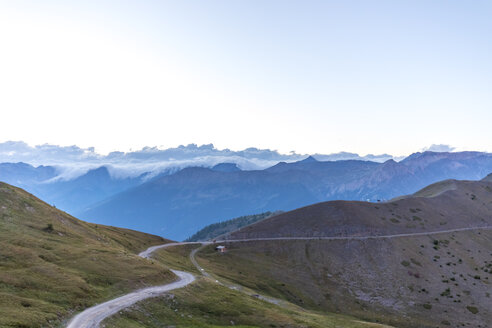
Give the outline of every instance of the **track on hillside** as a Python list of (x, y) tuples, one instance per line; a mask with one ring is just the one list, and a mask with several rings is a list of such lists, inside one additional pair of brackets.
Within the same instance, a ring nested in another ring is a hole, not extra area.
[[(189, 272), (170, 270), (179, 277), (179, 280), (169, 284), (142, 289), (87, 309), (75, 316), (69, 323), (67, 328), (98, 328), (101, 322), (119, 311), (147, 298), (156, 297), (171, 290), (184, 287), (195, 281), (195, 276)], [(263, 238), (255, 238), (235, 240), (219, 240), (214, 243), (231, 243), (240, 242), (263, 241), (302, 240), (358, 240), (379, 239), (398, 238), (441, 234), (477, 230), (491, 230), (492, 226), (483, 226), (479, 227), (473, 227), (416, 233), (400, 234), (373, 236), (345, 236), (323, 237), (285, 237)], [(160, 249), (170, 247), (194, 244), (200, 244), (203, 246), (193, 250), (190, 254), (190, 259), (200, 273), (207, 277), (211, 277), (197, 262), (195, 258), (196, 252), (204, 246), (212, 244), (212, 242), (185, 242), (169, 243), (150, 247), (138, 255), (143, 258), (150, 258), (153, 252)], [(277, 304), (277, 300), (266, 297), (254, 295), (269, 302)], [(230, 288), (237, 289), (242, 287), (230, 285)]]

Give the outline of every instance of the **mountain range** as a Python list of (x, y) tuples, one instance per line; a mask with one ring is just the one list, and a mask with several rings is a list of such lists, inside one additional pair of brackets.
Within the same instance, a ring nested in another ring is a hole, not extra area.
[[(304, 159), (307, 155), (294, 152), (283, 154), (275, 150), (265, 149), (260, 149), (252, 147), (243, 150), (217, 149), (211, 144), (199, 146), (195, 144), (183, 145), (174, 148), (150, 147), (145, 147), (139, 150), (134, 150), (126, 152), (116, 151), (104, 155), (97, 152), (93, 147), (87, 148), (81, 148), (77, 146), (61, 146), (45, 144), (46, 145), (31, 146), (21, 141), (7, 141), (0, 144), (0, 163), (14, 163), (21, 162), (36, 166), (42, 165), (55, 167), (57, 171), (57, 177), (66, 180), (70, 180), (84, 174), (89, 170), (103, 166), (108, 168), (112, 176), (121, 177), (134, 177), (145, 173), (149, 173), (154, 176), (164, 171), (177, 170), (190, 166), (211, 167), (217, 164), (226, 162), (235, 163), (243, 170), (264, 169), (281, 161), (292, 162)], [(374, 155), (370, 154), (363, 156), (348, 152), (340, 152), (329, 154), (314, 154), (318, 159), (326, 161), (345, 160), (367, 160), (379, 162), (383, 162), (389, 159), (399, 159), (388, 154)]]
[[(94, 167), (81, 174), (80, 168), (85, 166), (97, 156), (89, 151), (86, 159), (82, 159), (84, 151), (78, 148), (64, 149), (71, 154), (71, 161), (78, 159), (83, 162), (61, 168), (57, 165), (33, 165), (25, 163), (0, 163), (0, 180), (21, 187), (60, 209), (92, 222), (116, 225), (158, 234), (179, 240), (185, 239), (206, 225), (241, 216), (280, 210), (286, 211), (311, 204), (336, 199), (382, 201), (404, 194), (410, 194), (429, 184), (446, 179), (480, 179), (492, 170), (492, 154), (479, 152), (426, 152), (413, 154), (399, 161), (389, 159), (383, 162), (356, 160), (319, 161), (322, 155), (305, 156), (302, 160), (291, 162), (292, 157), (286, 157), (289, 161), (274, 162), (283, 156), (275, 152), (250, 149), (241, 152), (230, 152), (229, 161), (205, 165), (203, 161), (194, 162), (198, 155), (216, 153), (215, 160), (226, 154), (226, 150), (218, 151), (212, 146), (187, 146), (169, 150), (144, 150), (139, 153), (106, 155), (106, 158), (127, 158), (131, 164), (139, 166), (138, 170), (124, 174), (112, 165)], [(157, 170), (151, 169), (149, 156), (160, 160), (172, 156), (190, 159), (185, 168), (169, 167)], [(261, 159), (276, 163), (263, 169), (244, 169), (244, 160)], [(47, 146), (24, 151), (38, 154), (40, 159), (47, 159)], [(0, 150), (15, 154), (14, 145), (9, 148), (0, 143)], [(48, 147), (54, 155), (64, 152), (58, 148)], [(243, 161), (234, 161), (239, 155), (243, 156)]]
[(387, 200), (400, 195), (413, 193), (429, 184), (446, 179), (459, 179), (476, 180), (482, 178), (492, 171), (492, 155), (478, 152), (444, 153), (425, 152), (414, 154), (399, 162), (392, 160), (381, 163), (354, 160), (344, 161), (319, 161), (312, 157), (293, 163), (282, 162), (263, 170), (240, 171), (234, 170), (220, 171), (202, 167), (190, 167), (169, 175), (158, 177), (115, 195), (78, 214), (82, 219), (107, 224), (118, 224), (124, 227), (155, 233), (179, 240), (185, 239), (204, 226), (231, 218), (269, 211), (281, 210), (286, 211), (311, 204), (336, 199), (373, 201), (374, 202)]

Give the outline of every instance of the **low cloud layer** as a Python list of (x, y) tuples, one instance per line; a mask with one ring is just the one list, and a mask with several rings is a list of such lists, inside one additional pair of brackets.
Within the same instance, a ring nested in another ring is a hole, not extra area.
[[(35, 166), (44, 165), (55, 166), (59, 172), (58, 179), (68, 180), (84, 174), (91, 169), (103, 166), (107, 167), (112, 176), (119, 178), (135, 176), (150, 172), (150, 176), (166, 171), (174, 171), (185, 167), (194, 166), (210, 167), (219, 163), (229, 162), (235, 163), (243, 170), (263, 169), (276, 164), (281, 161), (290, 162), (301, 160), (307, 157), (307, 154), (298, 154), (294, 152), (287, 154), (282, 154), (274, 150), (253, 148), (249, 148), (239, 151), (234, 151), (227, 149), (219, 150), (211, 144), (199, 146), (195, 144), (173, 148), (161, 149), (154, 147), (146, 147), (138, 151), (126, 152), (112, 152), (107, 155), (98, 154), (94, 148), (81, 148), (77, 146), (61, 146), (45, 144), (46, 145), (31, 146), (21, 141), (9, 141), (0, 144), (0, 162), (24, 162)], [(354, 153), (341, 152), (334, 154), (314, 154), (315, 158), (322, 161), (347, 160), (367, 160), (383, 162), (394, 157), (386, 154), (360, 156)]]

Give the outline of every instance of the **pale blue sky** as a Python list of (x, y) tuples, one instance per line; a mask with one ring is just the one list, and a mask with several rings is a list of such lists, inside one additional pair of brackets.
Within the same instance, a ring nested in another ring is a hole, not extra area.
[(492, 1), (133, 1), (0, 1), (0, 109), (3, 117), (0, 140), (23, 140), (31, 144), (50, 143), (65, 145), (94, 146), (100, 151), (137, 149), (146, 145), (167, 147), (191, 143), (213, 143), (219, 148), (243, 149), (250, 146), (306, 153), (329, 153), (343, 150), (361, 153), (386, 153), (404, 155), (437, 143), (451, 144), (459, 149), (492, 150)]

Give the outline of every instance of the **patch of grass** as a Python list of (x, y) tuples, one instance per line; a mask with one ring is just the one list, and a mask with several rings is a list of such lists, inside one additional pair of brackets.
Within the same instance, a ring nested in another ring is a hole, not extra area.
[(166, 248), (161, 249), (153, 253), (152, 258), (170, 268), (175, 269), (182, 270), (194, 273), (199, 274), (198, 270), (197, 270), (190, 260), (189, 256), (191, 251), (196, 248), (201, 247), (201, 244), (192, 244), (188, 245), (173, 246)]
[(477, 314), (479, 312), (477, 308), (474, 306), (467, 306), (467, 308), (466, 306), (467, 310), (473, 314)]

